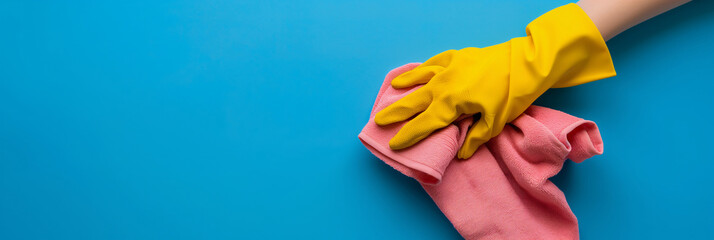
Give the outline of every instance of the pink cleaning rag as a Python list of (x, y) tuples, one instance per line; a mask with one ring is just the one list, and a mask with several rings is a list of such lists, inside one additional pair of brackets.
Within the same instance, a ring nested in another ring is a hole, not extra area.
[(464, 160), (456, 160), (456, 154), (472, 121), (472, 118), (464, 118), (434, 133), (409, 149), (394, 151), (389, 148), (388, 142), (405, 123), (401, 123), (380, 127), (373, 122), (375, 113), (418, 88), (404, 89), (393, 89), (390, 84), (393, 78), (419, 65), (412, 62), (389, 72), (378, 94), (369, 121), (358, 137), (372, 153), (389, 165), (406, 175), (418, 180), (426, 191), (462, 236), (467, 239), (579, 239), (577, 220), (566, 201), (564, 194), (548, 179), (558, 173), (566, 159), (579, 162), (602, 152), (603, 144), (597, 127), (594, 122), (581, 119), (556, 110), (543, 107), (532, 106), (519, 117), (504, 128), (503, 132), (479, 148), (471, 158)]

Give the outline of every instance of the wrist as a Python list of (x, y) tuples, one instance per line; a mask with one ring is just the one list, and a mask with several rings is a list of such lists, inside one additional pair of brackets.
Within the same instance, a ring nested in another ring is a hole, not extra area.
[(632, 0), (628, 1), (616, 0), (581, 0), (576, 3), (587, 14), (598, 29), (606, 41), (635, 25), (671, 9), (690, 1), (691, 0)]

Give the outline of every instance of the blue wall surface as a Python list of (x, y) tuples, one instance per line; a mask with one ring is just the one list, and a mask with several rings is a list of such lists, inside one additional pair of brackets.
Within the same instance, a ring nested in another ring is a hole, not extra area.
[[(0, 239), (459, 239), (459, 235), (416, 182), (396, 172), (371, 155), (357, 139), (385, 73), (405, 63), (423, 61), (443, 50), (493, 45), (524, 34), (525, 25), (539, 15), (568, 1), (112, 1), (29, 1), (7, 0), (0, 2), (0, 188)], [(605, 154), (579, 164), (569, 163), (554, 180), (564, 192), (580, 223), (582, 239), (714, 239), (714, 158), (712, 154), (714, 87), (714, 2), (698, 0), (637, 26), (608, 42), (619, 76), (585, 85), (549, 91), (537, 103), (598, 122), (606, 144)]]

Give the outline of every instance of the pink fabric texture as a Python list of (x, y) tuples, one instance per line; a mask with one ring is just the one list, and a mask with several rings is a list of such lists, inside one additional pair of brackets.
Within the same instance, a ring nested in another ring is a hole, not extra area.
[(504, 128), (503, 132), (479, 148), (471, 158), (464, 160), (456, 160), (456, 154), (472, 121), (470, 117), (461, 119), (451, 125), (436, 132), (410, 148), (393, 152), (387, 143), (405, 123), (398, 123), (380, 127), (374, 123), (374, 115), (380, 110), (418, 88), (404, 89), (393, 89), (390, 84), (393, 78), (419, 65), (412, 62), (389, 72), (377, 96), (369, 121), (358, 137), (372, 153), (396, 170), (419, 181), (440, 209), (464, 238), (469, 239), (579, 239), (577, 220), (566, 201), (564, 194), (549, 179), (560, 171), (566, 158), (578, 162), (603, 152), (603, 144), (597, 127), (594, 122), (581, 119), (556, 110), (543, 107), (532, 106), (519, 117)]

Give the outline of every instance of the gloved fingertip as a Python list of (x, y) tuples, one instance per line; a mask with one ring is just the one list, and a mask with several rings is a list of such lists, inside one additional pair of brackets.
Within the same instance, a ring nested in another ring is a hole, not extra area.
[(470, 158), (473, 154), (473, 152), (467, 151), (463, 149), (460, 149), (457, 155), (457, 158), (462, 159), (466, 159)]
[(381, 118), (376, 116), (374, 119), (374, 123), (380, 126), (383, 126), (388, 124)]
[(397, 81), (392, 81), (391, 84), (392, 87), (396, 89), (399, 89), (406, 88), (405, 84), (401, 83)]
[(391, 86), (396, 89), (400, 89), (409, 87), (412, 85), (410, 81), (407, 81), (405, 77), (396, 77), (398, 78), (393, 79), (391, 83)]
[(460, 159), (464, 160), (469, 158), (473, 156), (474, 152), (466, 151), (462, 152), (460, 152), (457, 157)]
[(383, 110), (376, 113), (374, 119), (375, 124), (382, 126), (390, 124), (388, 117), (389, 115)]
[(392, 150), (400, 150), (405, 148), (409, 146), (403, 146), (406, 145), (396, 140), (396, 138), (392, 138), (389, 142), (389, 145)]
[(385, 126), (400, 121), (399, 119), (396, 119), (395, 115), (391, 114), (384, 113), (380, 115), (378, 112), (374, 119), (374, 121), (377, 125), (381, 126)]
[(480, 147), (481, 143), (477, 143), (469, 141), (468, 141), (460, 148), (457, 154), (457, 158), (462, 159), (467, 159), (473, 156), (476, 150)]

